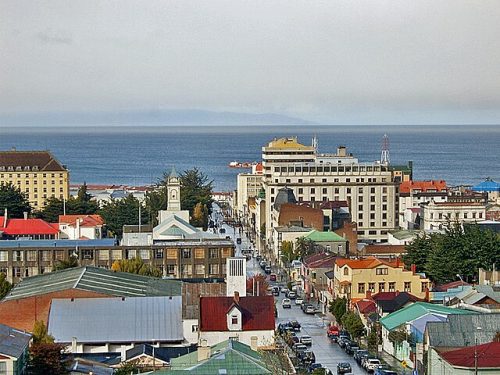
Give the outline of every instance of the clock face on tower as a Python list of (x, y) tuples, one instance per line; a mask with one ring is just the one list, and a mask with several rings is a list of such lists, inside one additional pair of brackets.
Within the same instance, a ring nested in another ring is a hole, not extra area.
[(170, 196), (171, 194), (171, 199), (177, 199), (177, 189), (172, 189), (171, 193)]

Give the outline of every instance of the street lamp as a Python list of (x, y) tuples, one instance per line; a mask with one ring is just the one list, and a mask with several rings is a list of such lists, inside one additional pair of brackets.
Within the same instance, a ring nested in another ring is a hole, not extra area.
[(478, 354), (477, 349), (478, 343), (477, 332), (480, 332), (482, 329), (482, 327), (478, 327), (480, 326), (476, 327), (475, 341), (474, 352), (474, 374), (477, 375), (478, 373)]
[(457, 273), (456, 275), (460, 280), (463, 284), (464, 282), (464, 281), (461, 276), (461, 275)]

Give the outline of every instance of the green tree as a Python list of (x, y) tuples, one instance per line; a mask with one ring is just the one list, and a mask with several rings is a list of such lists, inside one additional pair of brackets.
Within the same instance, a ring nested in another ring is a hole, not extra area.
[(127, 259), (117, 260), (112, 264), (111, 270), (118, 272), (126, 272), (145, 276), (160, 277), (162, 276), (162, 272), (157, 268), (144, 263), (144, 261), (139, 257), (131, 259)]
[(348, 312), (344, 314), (341, 320), (342, 324), (354, 339), (356, 339), (364, 335), (365, 331), (365, 327), (358, 314), (352, 312)]
[(63, 345), (52, 343), (34, 343), (29, 350), (29, 357), (27, 369), (27, 373), (30, 375), (45, 375), (49, 374), (54, 375), (63, 375), (69, 373), (66, 368), (66, 364), (62, 358), (62, 354), (64, 347)]
[(0, 300), (1, 300), (9, 293), (12, 288), (12, 284), (10, 282), (6, 280), (6, 275), (2, 272), (0, 272)]
[(302, 258), (306, 257), (306, 256), (314, 253), (314, 251), (315, 245), (313, 241), (307, 238), (303, 237), (300, 237), (296, 239), (295, 250), (295, 256), (298, 258)]
[(38, 344), (42, 344), (53, 343), (54, 341), (54, 337), (48, 334), (48, 332), (47, 327), (43, 321), (36, 321), (33, 328), (33, 343)]
[(22, 218), (25, 212), (29, 214), (32, 209), (29, 202), (27, 195), (25, 193), (21, 192), (19, 188), (15, 186), (10, 183), (6, 184), (2, 183), (0, 186), (0, 214), (3, 214), (5, 207), (8, 211), (8, 218)]
[(116, 369), (116, 370), (114, 373), (114, 375), (125, 375), (138, 374), (140, 371), (136, 364), (130, 363), (123, 363), (120, 368)]
[(377, 353), (378, 349), (378, 344), (379, 340), (378, 335), (378, 328), (375, 324), (371, 329), (369, 335), (368, 333), (367, 342), (368, 350), (372, 353)]
[(422, 236), (417, 236), (411, 243), (406, 246), (406, 253), (403, 257), (404, 263), (408, 265), (415, 264), (417, 272), (425, 272), (427, 260), (432, 249), (431, 242), (432, 244), (432, 237), (424, 233)]
[(281, 248), (282, 259), (286, 264), (290, 263), (294, 260), (297, 259), (294, 249), (293, 243), (292, 241), (288, 241), (284, 240), (286, 241), (282, 241)]
[(329, 310), (334, 316), (336, 320), (337, 323), (341, 323), (342, 321), (343, 316), (346, 314), (347, 310), (347, 299), (345, 298), (336, 298), (330, 303)]
[(74, 268), (79, 266), (78, 262), (78, 258), (74, 256), (70, 256), (67, 260), (58, 261), (58, 263), (53, 267), (53, 271), (56, 271), (65, 269), (70, 268)]
[[(125, 198), (117, 200), (112, 200), (104, 204), (104, 205), (98, 212), (102, 217), (106, 223), (107, 228), (114, 234), (121, 237), (123, 232), (123, 225), (139, 225), (139, 205), (141, 204), (133, 195), (129, 194)], [(149, 216), (145, 209), (141, 209), (141, 223), (146, 225), (149, 221)]]
[(205, 207), (200, 203), (202, 202), (198, 202), (194, 208), (193, 214), (192, 217), (191, 224), (196, 227), (203, 227), (204, 225), (206, 207)]

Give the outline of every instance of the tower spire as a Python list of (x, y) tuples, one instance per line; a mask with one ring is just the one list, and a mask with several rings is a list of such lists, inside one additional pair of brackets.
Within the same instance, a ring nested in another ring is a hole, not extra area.
[(382, 142), (381, 160), (380, 158), (381, 165), (382, 164), (390, 164), (389, 144), (389, 138), (387, 134), (384, 134)]

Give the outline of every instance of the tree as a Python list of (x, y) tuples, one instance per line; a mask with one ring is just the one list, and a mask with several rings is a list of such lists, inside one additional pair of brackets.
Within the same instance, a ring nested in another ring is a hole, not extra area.
[(158, 268), (145, 264), (140, 257), (137, 257), (132, 259), (128, 259), (116, 260), (112, 265), (111, 269), (116, 272), (124, 272), (136, 274), (145, 276), (160, 277), (162, 276), (162, 272)]
[(365, 327), (358, 314), (352, 312), (348, 312), (343, 315), (341, 320), (343, 325), (353, 338), (358, 338), (364, 335), (365, 331)]
[(33, 342), (36, 344), (40, 344), (53, 343), (54, 341), (54, 337), (48, 334), (48, 332), (47, 327), (43, 321), (36, 321), (33, 328)]
[(368, 350), (373, 353), (377, 353), (378, 349), (379, 336), (378, 331), (379, 327), (378, 324), (376, 324), (372, 326), (372, 327), (369, 334), (368, 333), (367, 342)]
[(6, 280), (6, 275), (2, 272), (0, 272), (0, 300), (1, 300), (9, 293), (12, 288), (12, 284), (10, 282)]
[(312, 254), (314, 251), (314, 245), (315, 245), (313, 241), (304, 237), (300, 237), (296, 239), (295, 252), (295, 256), (298, 258), (302, 258), (302, 259), (308, 255)]
[(425, 272), (427, 259), (432, 249), (431, 242), (431, 237), (425, 233), (421, 236), (417, 236), (411, 243), (406, 246), (406, 253), (403, 257), (404, 263), (408, 265), (415, 264), (417, 272)]
[(286, 240), (282, 242), (281, 247), (281, 251), (282, 259), (285, 264), (289, 264), (290, 263), (297, 258), (294, 250), (293, 243), (292, 241), (286, 241)]
[(347, 310), (347, 299), (345, 298), (335, 298), (330, 304), (329, 308), (330, 312), (334, 315), (335, 318), (337, 323), (341, 323), (342, 321), (343, 316), (346, 314)]
[(201, 204), (201, 202), (199, 202), (195, 205), (192, 217), (191, 224), (196, 227), (203, 227), (204, 225), (206, 207)]
[[(112, 200), (104, 204), (104, 206), (98, 212), (102, 217), (106, 223), (107, 228), (114, 234), (118, 236), (122, 235), (124, 225), (139, 225), (139, 206), (141, 204), (131, 193), (124, 198), (119, 200)], [(142, 209), (141, 214), (141, 224), (147, 224), (149, 219), (147, 210)]]
[(0, 186), (0, 214), (3, 214), (5, 207), (8, 211), (8, 217), (13, 218), (22, 218), (25, 212), (29, 214), (32, 209), (29, 202), (27, 195), (25, 193), (21, 192), (19, 188), (10, 183), (6, 184), (2, 183)]
[(256, 296), (258, 291), (258, 295), (263, 296), (267, 295), (267, 290), (269, 286), (269, 284), (265, 276), (261, 274), (258, 274), (251, 277), (247, 278), (246, 285), (247, 294), (250, 295), (254, 295), (254, 291), (255, 289), (255, 294)]
[(68, 374), (65, 363), (62, 358), (62, 354), (64, 347), (63, 345), (52, 343), (34, 343), (29, 350), (30, 353), (27, 367), (28, 369), (27, 373), (30, 375), (45, 375), (49, 374), (54, 375), (61, 375)]
[(67, 260), (58, 261), (58, 263), (54, 266), (53, 271), (56, 271), (65, 269), (70, 268), (74, 268), (79, 266), (78, 262), (78, 258), (74, 256), (70, 256)]

